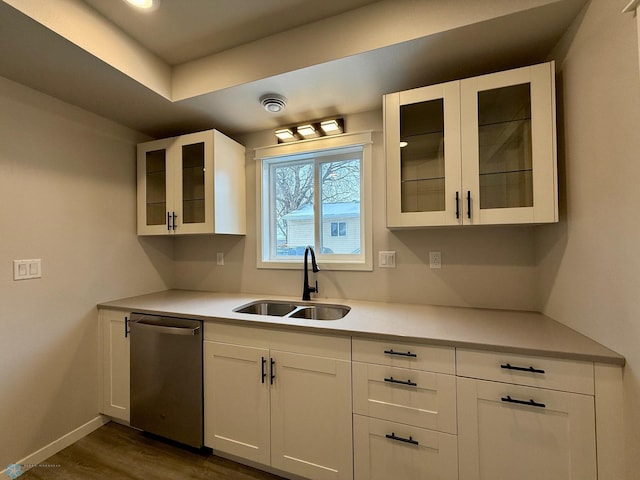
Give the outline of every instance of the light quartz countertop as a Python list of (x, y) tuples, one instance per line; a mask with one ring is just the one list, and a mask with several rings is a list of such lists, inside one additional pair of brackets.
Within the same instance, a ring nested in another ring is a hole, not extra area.
[[(182, 290), (167, 290), (159, 292), (101, 303), (98, 307), (205, 320), (214, 320), (263, 327), (302, 331), (316, 333), (390, 339), (440, 345), (507, 352), (624, 365), (624, 357), (583, 335), (540, 313), (533, 312), (391, 303), (336, 299), (314, 299), (310, 302), (302, 302), (300, 298), (269, 295), (220, 293)], [(348, 305), (352, 310), (343, 318), (336, 320), (312, 320), (262, 315), (236, 313), (232, 309), (257, 300), (281, 300), (299, 304), (307, 303)]]

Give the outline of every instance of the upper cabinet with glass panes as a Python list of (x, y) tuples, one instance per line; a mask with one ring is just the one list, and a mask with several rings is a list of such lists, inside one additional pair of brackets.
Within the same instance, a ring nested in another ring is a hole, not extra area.
[(390, 94), (384, 97), (385, 115), (385, 146), (387, 170), (387, 224), (388, 228), (450, 225), (545, 223), (558, 222), (556, 149), (555, 94), (555, 71), (553, 62)]
[(137, 150), (137, 187), (138, 235), (197, 234), (246, 234), (245, 179), (245, 148), (216, 130), (201, 132), (139, 144)]

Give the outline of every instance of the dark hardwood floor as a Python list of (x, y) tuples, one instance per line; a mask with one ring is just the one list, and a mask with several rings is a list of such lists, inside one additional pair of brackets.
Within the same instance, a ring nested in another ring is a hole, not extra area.
[(283, 480), (283, 478), (212, 455), (210, 452), (202, 452), (174, 445), (168, 442), (155, 438), (131, 428), (111, 422), (107, 424), (18, 477), (21, 480), (53, 479), (58, 480), (136, 479), (145, 480), (187, 480), (191, 479), (224, 480)]

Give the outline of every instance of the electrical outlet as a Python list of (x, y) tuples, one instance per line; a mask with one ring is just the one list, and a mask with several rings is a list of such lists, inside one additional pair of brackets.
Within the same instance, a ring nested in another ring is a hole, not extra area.
[(219, 265), (224, 265), (224, 252), (217, 252), (216, 264)]
[(441, 252), (439, 251), (431, 251), (433, 252), (429, 252), (429, 265), (431, 269), (440, 269), (442, 265), (442, 259)]

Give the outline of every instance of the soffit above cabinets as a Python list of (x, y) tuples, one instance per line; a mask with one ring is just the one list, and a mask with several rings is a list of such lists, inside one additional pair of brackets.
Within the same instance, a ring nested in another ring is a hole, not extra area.
[[(324, 2), (305, 0), (225, 0), (221, 11), (212, 10), (221, 3), (207, 0), (163, 0), (155, 14), (139, 15), (121, 1), (82, 0), (0, 0), (0, 75), (96, 113), (156, 138), (216, 127), (230, 136), (333, 115), (344, 115), (381, 108), (384, 93), (545, 61), (587, 0), (492, 0), (479, 3), (475, 0), (400, 0)], [(277, 92), (288, 98), (286, 111), (275, 115), (264, 112), (257, 98), (267, 92)]]

